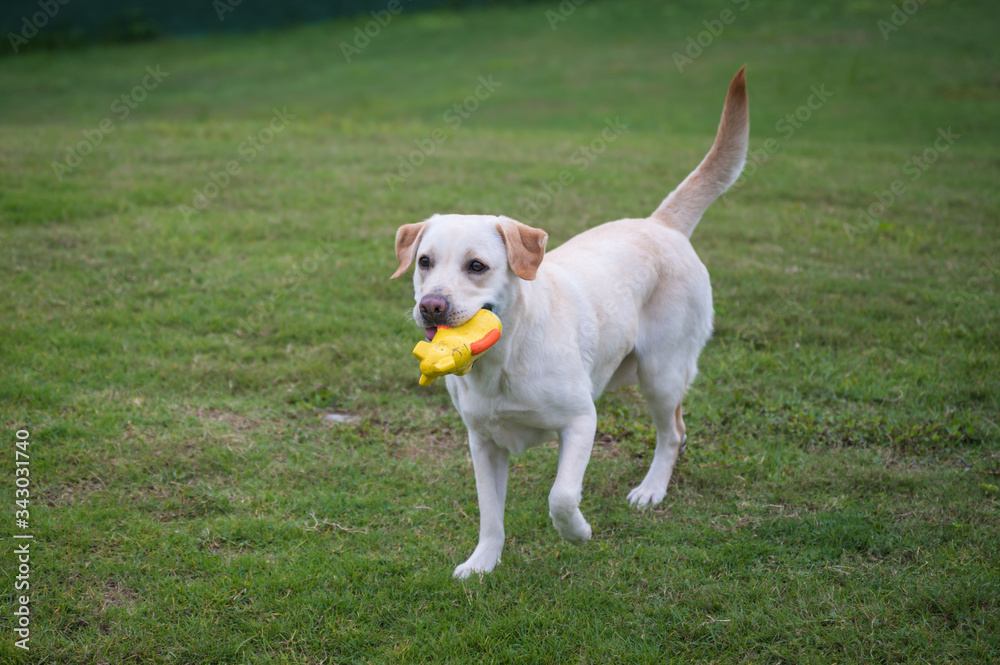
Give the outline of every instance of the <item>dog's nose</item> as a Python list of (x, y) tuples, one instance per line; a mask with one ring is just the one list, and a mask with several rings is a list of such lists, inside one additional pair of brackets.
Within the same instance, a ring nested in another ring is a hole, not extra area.
[(439, 323), (444, 317), (448, 311), (449, 307), (448, 301), (444, 297), (437, 295), (427, 295), (422, 298), (419, 304), (419, 310), (427, 322), (432, 323)]

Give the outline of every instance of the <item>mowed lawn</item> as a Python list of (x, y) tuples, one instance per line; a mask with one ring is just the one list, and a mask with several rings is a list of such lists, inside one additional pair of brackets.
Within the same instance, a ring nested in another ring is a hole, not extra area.
[[(997, 8), (990, 2), (879, 3), (587, 1), (572, 11), (555, 3), (396, 15), (358, 52), (347, 49), (370, 16), (243, 36), (214, 36), (21, 55), (0, 60), (0, 573), (0, 661), (29, 663), (271, 663), (454, 662), (983, 663), (1000, 661), (1000, 204), (1000, 58), (996, 49)], [(710, 208), (692, 238), (713, 279), (717, 325), (684, 408), (690, 442), (663, 504), (645, 512), (630, 509), (624, 497), (644, 476), (656, 440), (640, 394), (632, 388), (604, 397), (582, 505), (595, 537), (581, 549), (562, 542), (548, 521), (546, 499), (557, 466), (553, 443), (512, 460), (504, 560), (491, 575), (458, 583), (450, 573), (475, 547), (479, 515), (465, 433), (442, 384), (418, 387), (410, 278), (393, 281), (395, 228), (439, 212), (502, 213), (548, 230), (551, 247), (600, 222), (649, 214), (711, 145), (729, 79), (746, 62), (751, 103), (752, 158), (739, 185)], [(15, 645), (21, 596), (29, 595), (28, 652)], [(14, 535), (31, 535), (29, 572), (19, 568)], [(17, 432), (28, 432), (28, 464), (16, 467)], [(28, 502), (16, 506), (17, 477), (30, 477)]]

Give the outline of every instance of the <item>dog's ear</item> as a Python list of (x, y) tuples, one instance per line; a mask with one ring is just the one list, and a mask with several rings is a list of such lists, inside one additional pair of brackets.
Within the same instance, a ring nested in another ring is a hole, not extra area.
[(535, 279), (537, 271), (543, 258), (548, 235), (543, 231), (505, 217), (505, 220), (497, 224), (497, 229), (501, 235), (507, 250), (508, 263), (515, 274), (522, 279), (529, 280)]
[(395, 247), (398, 263), (398, 269), (391, 275), (390, 279), (394, 279), (405, 273), (413, 263), (419, 240), (426, 226), (426, 222), (419, 222), (421, 223), (407, 224), (402, 226), (397, 230), (395, 242)]

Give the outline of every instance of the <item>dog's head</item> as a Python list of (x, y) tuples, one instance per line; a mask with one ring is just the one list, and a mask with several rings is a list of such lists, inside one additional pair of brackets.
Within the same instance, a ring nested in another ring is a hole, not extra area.
[(510, 287), (516, 279), (533, 280), (544, 255), (547, 233), (503, 216), (469, 215), (436, 215), (423, 222), (404, 225), (397, 230), (395, 248), (399, 265), (392, 278), (402, 275), (414, 264), (415, 320), (426, 332), (428, 339), (432, 338), (438, 325), (453, 327), (466, 323), (480, 308), (487, 307), (501, 315), (510, 296)]

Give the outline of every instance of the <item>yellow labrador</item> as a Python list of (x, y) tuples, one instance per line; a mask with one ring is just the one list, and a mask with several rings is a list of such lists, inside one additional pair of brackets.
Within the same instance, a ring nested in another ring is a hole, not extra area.
[(680, 402), (696, 373), (697, 359), (712, 330), (712, 296), (708, 273), (688, 239), (707, 207), (737, 179), (745, 162), (750, 131), (744, 67), (732, 79), (715, 142), (701, 164), (645, 219), (617, 220), (586, 231), (545, 255), (547, 233), (503, 216), (438, 214), (423, 222), (401, 226), (395, 238), (398, 267), (392, 277), (403, 275), (414, 263), (415, 319), (431, 339), (438, 325), (458, 326), (484, 307), (493, 309), (503, 321), (503, 337), (465, 376), (446, 376), (447, 388), (468, 430), (480, 511), (479, 542), (471, 556), (454, 570), (455, 578), (492, 570), (499, 562), (505, 539), (503, 522), (509, 457), (558, 436), (559, 467), (549, 497), (549, 514), (558, 533), (571, 543), (581, 545), (591, 537), (591, 528), (579, 509), (584, 474), (591, 454), (597, 420), (595, 401), (604, 390), (639, 383), (658, 433), (655, 454), (645, 479), (626, 497), (634, 506), (651, 506), (663, 500), (678, 456), (686, 439)]

